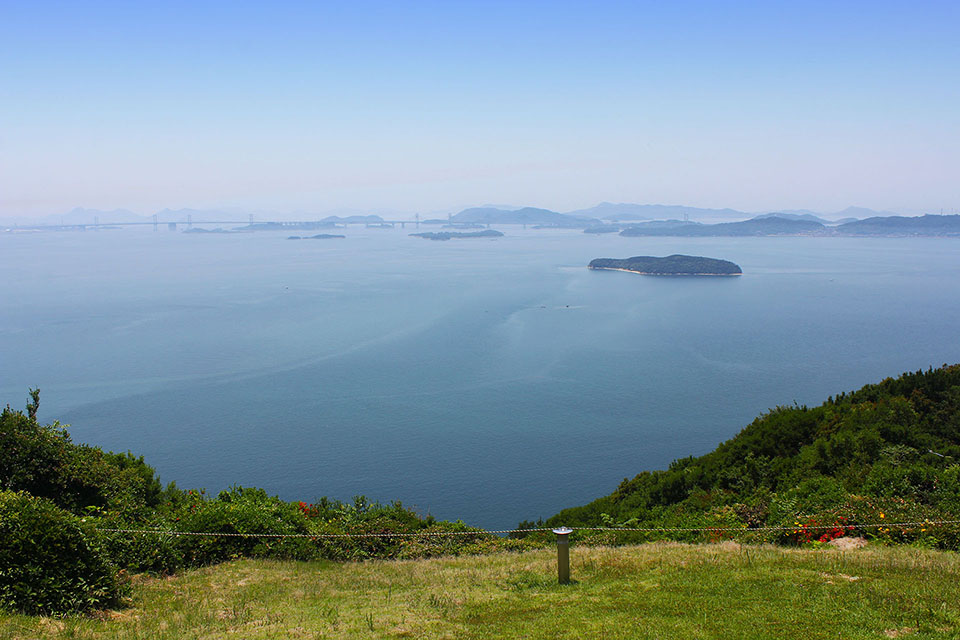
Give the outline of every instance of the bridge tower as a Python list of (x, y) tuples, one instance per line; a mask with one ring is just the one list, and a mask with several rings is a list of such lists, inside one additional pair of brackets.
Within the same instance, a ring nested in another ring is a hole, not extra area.
[(153, 229), (155, 232), (158, 231), (158, 216), (159, 215), (155, 214), (152, 217), (153, 225)]
[(188, 228), (192, 228), (192, 214), (188, 214), (187, 217), (187, 224)]

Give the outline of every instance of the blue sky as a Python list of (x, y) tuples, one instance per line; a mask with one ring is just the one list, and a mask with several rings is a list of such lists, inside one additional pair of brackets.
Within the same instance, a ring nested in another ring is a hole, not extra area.
[(759, 210), (802, 207), (834, 212), (848, 205), (918, 210), (960, 207), (960, 3), (952, 2), (594, 2), (481, 2), (444, 3), (358, 2), (0, 2), (0, 216), (57, 214), (77, 206), (150, 212), (163, 207), (240, 207), (281, 211), (348, 208), (434, 211), (493, 201), (568, 210), (606, 201), (658, 202)]

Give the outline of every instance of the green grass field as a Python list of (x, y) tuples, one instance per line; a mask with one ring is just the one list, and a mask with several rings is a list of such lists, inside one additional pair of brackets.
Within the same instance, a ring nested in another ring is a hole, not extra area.
[(715, 545), (650, 544), (630, 547), (572, 547), (571, 554), (572, 585), (556, 585), (555, 550), (422, 560), (351, 563), (240, 560), (167, 578), (136, 578), (131, 607), (90, 617), (51, 619), (0, 614), (0, 638), (597, 638), (949, 638), (960, 638), (960, 554), (889, 546), (848, 551), (742, 546), (729, 542)]

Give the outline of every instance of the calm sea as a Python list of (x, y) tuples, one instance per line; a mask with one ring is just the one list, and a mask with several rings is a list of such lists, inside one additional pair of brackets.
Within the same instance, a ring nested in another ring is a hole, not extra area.
[[(345, 229), (346, 239), (286, 241), (286, 233), (208, 235), (128, 230), (76, 233), (0, 234), (0, 401), (22, 408), (30, 385), (42, 388), (40, 418), (70, 423), (74, 440), (144, 455), (166, 481), (216, 491), (234, 484), (262, 487), (287, 499), (311, 501), (325, 495), (346, 500), (359, 493), (380, 501), (400, 500), (418, 511), (487, 527), (507, 527), (606, 495), (625, 477), (712, 449), (767, 409), (784, 404), (819, 404), (826, 396), (906, 371), (960, 361), (960, 240), (811, 238), (637, 238), (503, 227), (505, 238), (433, 242), (406, 236), (413, 229)], [(739, 278), (659, 278), (585, 269), (591, 258), (682, 253), (733, 260), (746, 272)]]

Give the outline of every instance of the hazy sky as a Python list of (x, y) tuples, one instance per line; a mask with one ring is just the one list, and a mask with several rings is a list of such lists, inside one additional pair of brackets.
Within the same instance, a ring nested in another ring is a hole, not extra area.
[(570, 210), (606, 200), (766, 210), (776, 208), (835, 210), (854, 204), (876, 208), (960, 208), (960, 2), (573, 2), (155, 2), (62, 2), (0, 0), (0, 216), (57, 214), (79, 206), (150, 213), (159, 208), (239, 206), (287, 211), (353, 207), (429, 211), (492, 201)]

